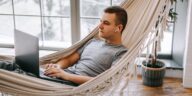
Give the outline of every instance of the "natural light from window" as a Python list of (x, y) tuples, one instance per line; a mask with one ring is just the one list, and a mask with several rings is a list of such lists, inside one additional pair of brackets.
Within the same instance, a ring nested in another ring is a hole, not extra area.
[[(0, 0), (0, 45), (4, 46), (5, 45), (13, 45), (14, 38), (14, 29), (17, 29), (39, 37), (40, 43), (40, 48), (45, 49), (51, 50), (55, 48), (57, 49), (62, 48), (66, 48), (72, 45), (72, 41), (74, 38), (71, 33), (75, 34), (77, 33), (70, 30), (74, 27), (71, 27), (72, 22), (71, 9), (74, 5), (71, 5), (71, 0)], [(80, 27), (80, 39), (82, 39), (86, 36), (99, 24), (99, 20), (101, 17), (105, 8), (112, 5), (118, 5), (125, 0), (79, 0), (79, 8), (75, 11), (79, 11), (80, 15), (80, 17), (76, 17), (80, 19), (80, 25), (76, 25)], [(161, 54), (171, 54), (172, 46), (173, 24), (174, 23), (168, 23), (167, 28), (167, 29), (164, 33), (164, 39), (162, 42), (162, 49)]]

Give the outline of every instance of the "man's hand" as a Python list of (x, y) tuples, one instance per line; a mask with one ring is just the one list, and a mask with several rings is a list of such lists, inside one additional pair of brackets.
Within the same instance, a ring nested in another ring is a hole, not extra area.
[(56, 68), (60, 69), (61, 68), (59, 64), (55, 64), (51, 63), (50, 64), (46, 64), (45, 67), (45, 69)]
[(85, 76), (73, 74), (71, 74), (69, 73), (64, 71), (63, 69), (59, 68), (50, 68), (46, 70), (45, 71), (45, 75), (55, 78), (59, 78), (65, 80), (71, 81), (78, 84), (81, 84), (95, 77)]
[(65, 70), (58, 68), (49, 68), (46, 70), (45, 71), (44, 75), (49, 76), (55, 78), (60, 78), (66, 80), (67, 78), (66, 79), (67, 76), (65, 75), (69, 74), (63, 71)]

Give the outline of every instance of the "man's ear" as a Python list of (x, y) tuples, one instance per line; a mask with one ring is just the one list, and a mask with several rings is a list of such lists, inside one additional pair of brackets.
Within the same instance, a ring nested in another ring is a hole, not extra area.
[(120, 32), (122, 31), (123, 27), (122, 23), (121, 25), (120, 23), (117, 27), (117, 31)]

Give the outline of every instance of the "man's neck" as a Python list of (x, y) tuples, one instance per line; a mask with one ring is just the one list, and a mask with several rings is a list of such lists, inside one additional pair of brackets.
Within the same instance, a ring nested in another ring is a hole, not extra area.
[(106, 40), (105, 38), (106, 43), (114, 45), (121, 45), (122, 43), (121, 39), (113, 40)]

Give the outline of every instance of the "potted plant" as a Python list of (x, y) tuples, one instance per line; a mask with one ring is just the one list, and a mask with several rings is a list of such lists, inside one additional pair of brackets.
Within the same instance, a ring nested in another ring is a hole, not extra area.
[[(157, 86), (162, 86), (163, 82), (164, 74), (165, 76), (165, 71), (166, 67), (164, 63), (159, 60), (157, 60), (157, 41), (154, 41), (153, 47), (154, 46), (153, 50), (154, 54), (147, 57), (147, 60), (143, 61), (142, 64), (142, 74), (143, 84), (148, 86), (159, 87)], [(162, 20), (163, 19), (159, 17), (161, 16), (159, 16), (155, 26), (157, 28), (159, 24)], [(156, 31), (156, 37), (158, 36), (159, 32), (160, 31)]]
[(150, 55), (149, 58), (149, 60), (146, 60), (142, 62), (142, 74), (143, 84), (149, 86), (155, 87), (162, 86), (164, 77), (165, 75), (166, 67), (164, 63), (159, 60), (157, 60), (157, 41), (155, 41), (155, 46), (154, 51), (155, 49), (155, 53), (154, 55)]
[[(142, 64), (142, 74), (143, 84), (149, 86), (155, 86), (153, 87), (161, 86), (163, 83), (163, 79), (165, 74), (165, 70), (166, 68), (164, 63), (158, 60), (157, 59), (157, 40), (155, 40), (153, 44), (154, 48), (153, 49), (154, 54), (147, 57), (147, 60), (143, 61)], [(161, 24), (162, 20), (162, 17), (158, 16), (158, 19), (155, 25), (155, 28), (157, 28), (160, 22)], [(156, 35), (155, 33), (156, 36), (153, 38), (156, 38), (158, 36), (159, 32), (160, 31), (156, 31)], [(165, 6), (163, 11), (164, 11), (166, 6)]]
[[(148, 86), (159, 87), (157, 86), (162, 86), (164, 77), (165, 75), (166, 67), (164, 63), (159, 60), (157, 60), (157, 41), (155, 41), (154, 44), (154, 55), (150, 55), (148, 59), (148, 60), (143, 61), (142, 64), (142, 74), (143, 84)], [(173, 11), (173, 9), (172, 7), (169, 11), (169, 14), (168, 14), (172, 21), (175, 22), (177, 14), (177, 13)], [(155, 27), (157, 27), (159, 23), (159, 19), (161, 23), (162, 19), (163, 18), (159, 18), (157, 22), (156, 23)], [(171, 4), (174, 4), (172, 3), (177, 1), (175, 0), (171, 0)], [(159, 31), (157, 31), (156, 36), (157, 36)], [(184, 0), (180, 0), (182, 1)]]

